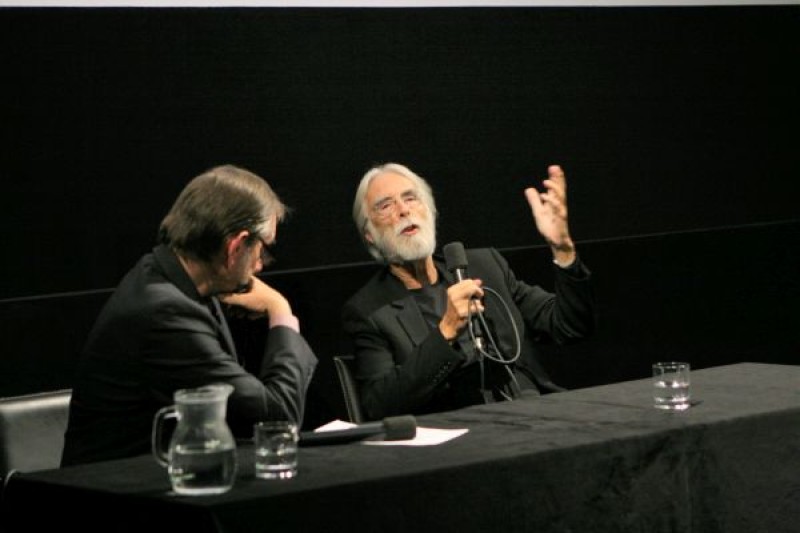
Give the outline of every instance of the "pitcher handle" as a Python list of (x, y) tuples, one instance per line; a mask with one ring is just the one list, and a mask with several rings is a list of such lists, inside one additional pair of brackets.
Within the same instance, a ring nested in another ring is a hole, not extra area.
[(169, 419), (176, 418), (177, 414), (175, 405), (171, 405), (162, 408), (157, 411), (154, 417), (151, 435), (151, 445), (152, 453), (155, 459), (161, 466), (166, 467), (169, 465), (168, 451), (165, 449), (163, 436), (164, 428), (164, 422)]

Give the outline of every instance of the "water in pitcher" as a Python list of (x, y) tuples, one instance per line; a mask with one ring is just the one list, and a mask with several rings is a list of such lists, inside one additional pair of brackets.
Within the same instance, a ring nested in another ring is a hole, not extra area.
[[(183, 495), (202, 495), (223, 493), (231, 489), (236, 479), (237, 467), (236, 443), (232, 433), (225, 420), (227, 400), (234, 388), (229, 384), (221, 383), (190, 389), (181, 389), (174, 393), (175, 404), (163, 407), (154, 416), (151, 439), (153, 456), (161, 466), (166, 466), (174, 492)], [(165, 421), (177, 418), (177, 422), (168, 444), (165, 449)]]
[(192, 449), (186, 446), (178, 445), (172, 451), (169, 473), (175, 492), (179, 494), (194, 495), (205, 495), (222, 493), (227, 491), (233, 486), (236, 476), (237, 461), (235, 448), (230, 447), (217, 449)]

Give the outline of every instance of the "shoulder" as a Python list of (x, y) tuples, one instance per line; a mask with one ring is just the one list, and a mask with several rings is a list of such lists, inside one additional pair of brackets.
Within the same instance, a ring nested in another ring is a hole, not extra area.
[(470, 248), (466, 250), (467, 256), (469, 259), (482, 260), (491, 260), (494, 256), (499, 254), (494, 248), (486, 247), (481, 248)]
[(167, 278), (153, 259), (152, 255), (148, 254), (141, 259), (128, 273), (117, 287), (109, 304), (115, 313), (128, 315), (131, 319), (136, 318), (143, 321), (161, 320), (164, 316), (189, 316), (202, 313), (203, 307), (201, 303), (194, 300)]
[(364, 310), (373, 308), (380, 305), (386, 299), (386, 287), (391, 284), (392, 277), (387, 267), (381, 267), (351, 296), (345, 302), (344, 308), (354, 310)]
[(504, 270), (507, 269), (507, 262), (496, 248), (486, 247), (484, 248), (472, 248), (466, 250), (467, 257), (469, 262), (470, 268), (499, 268)]
[[(464, 252), (465, 252), (468, 264), (470, 267), (474, 264), (485, 264), (496, 263), (503, 260), (498, 251), (492, 247), (483, 247), (479, 248), (465, 248)], [(438, 268), (447, 269), (446, 259), (442, 253), (436, 253), (433, 257)]]

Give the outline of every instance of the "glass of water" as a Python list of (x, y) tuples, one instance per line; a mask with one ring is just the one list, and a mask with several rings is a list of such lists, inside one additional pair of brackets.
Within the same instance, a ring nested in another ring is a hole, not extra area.
[(254, 425), (255, 461), (255, 477), (265, 479), (287, 479), (292, 478), (297, 474), (299, 429), (296, 423), (288, 421), (262, 421)]
[(653, 375), (653, 390), (654, 406), (659, 409), (674, 410), (686, 410), (690, 405), (690, 364), (685, 362), (658, 362), (652, 365)]

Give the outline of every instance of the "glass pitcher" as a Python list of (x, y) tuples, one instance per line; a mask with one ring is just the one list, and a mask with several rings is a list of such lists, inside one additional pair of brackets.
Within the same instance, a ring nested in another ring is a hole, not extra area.
[[(235, 439), (225, 419), (227, 400), (234, 388), (228, 384), (212, 384), (194, 389), (181, 389), (174, 393), (174, 404), (161, 409), (155, 414), (152, 431), (152, 452), (158, 463), (167, 468), (174, 493), (184, 495), (204, 495), (224, 493), (232, 487), (236, 478), (237, 464)], [(165, 420), (177, 418), (177, 424), (170, 438), (168, 449), (164, 449)]]

